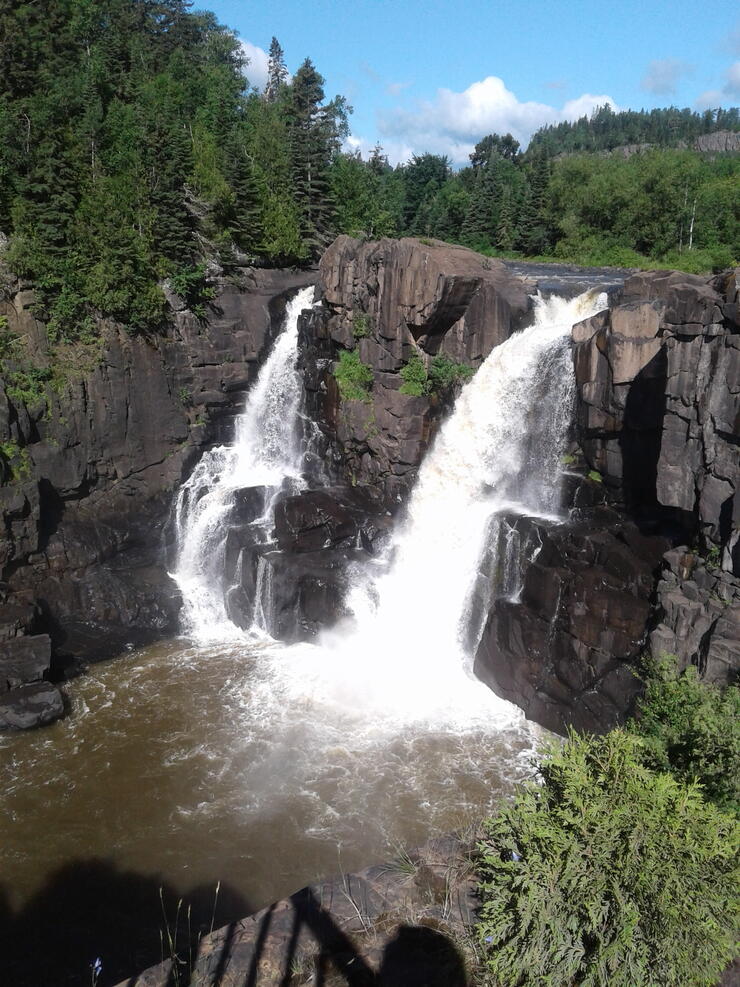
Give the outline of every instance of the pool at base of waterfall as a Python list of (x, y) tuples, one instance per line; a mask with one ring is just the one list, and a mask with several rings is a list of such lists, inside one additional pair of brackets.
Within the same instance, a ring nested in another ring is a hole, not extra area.
[(0, 775), (3, 797), (0, 807), (0, 887), (12, 911), (30, 907), (69, 865), (103, 861), (112, 868), (164, 883), (181, 895), (216, 884), (242, 901), (245, 915), (321, 876), (357, 868), (392, 855), (394, 846), (418, 844), (436, 832), (453, 830), (477, 819), (531, 771), (529, 760), (538, 733), (517, 710), (471, 680), (470, 695), (429, 716), (405, 714), (389, 695), (388, 716), (378, 712), (376, 696), (368, 707), (324, 693), (312, 662), (323, 664), (321, 649), (304, 646), (293, 649), (263, 642), (200, 649), (176, 639), (91, 668), (89, 674), (68, 684), (72, 715), (41, 731), (0, 737)]

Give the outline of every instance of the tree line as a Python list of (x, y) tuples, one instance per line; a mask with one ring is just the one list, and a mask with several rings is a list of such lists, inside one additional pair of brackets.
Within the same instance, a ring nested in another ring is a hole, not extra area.
[(192, 13), (186, 0), (51, 0), (45, 3), (18, 3), (0, 11), (0, 230), (9, 238), (6, 265), (37, 288), (38, 314), (48, 321), (53, 337), (82, 338), (93, 329), (95, 312), (116, 318), (136, 332), (149, 330), (161, 323), (166, 305), (160, 283), (169, 276), (196, 295), (205, 260), (216, 258), (225, 263), (304, 263), (313, 259), (333, 237), (329, 169), (347, 131), (347, 105), (342, 96), (326, 102), (321, 75), (307, 58), (290, 81), (279, 43), (272, 41), (268, 85), (262, 93), (249, 85), (249, 67), (238, 38), (210, 13)]
[(351, 109), (342, 95), (327, 100), (322, 76), (308, 58), (290, 78), (279, 41), (272, 39), (267, 84), (260, 90), (249, 84), (250, 69), (237, 36), (208, 12), (192, 12), (187, 0), (49, 0), (45, 3), (21, 2), (0, 9), (0, 231), (7, 239), (3, 263), (36, 288), (37, 314), (48, 323), (52, 339), (83, 339), (94, 332), (97, 314), (115, 318), (134, 332), (152, 332), (165, 318), (165, 278), (197, 309), (208, 299), (207, 264), (299, 265), (314, 262), (337, 232), (367, 237), (415, 235), (461, 243), (486, 252), (600, 263), (635, 264), (662, 261), (700, 269), (727, 264), (740, 255), (737, 157), (705, 156), (677, 147), (661, 147), (626, 159), (589, 154), (624, 140), (648, 140), (664, 145), (690, 141), (696, 134), (738, 127), (738, 111), (614, 113), (607, 107), (577, 122), (541, 129), (524, 154), (512, 135), (485, 135), (476, 146), (468, 166), (456, 171), (445, 156), (423, 153), (394, 168), (378, 145), (367, 158), (341, 150)]

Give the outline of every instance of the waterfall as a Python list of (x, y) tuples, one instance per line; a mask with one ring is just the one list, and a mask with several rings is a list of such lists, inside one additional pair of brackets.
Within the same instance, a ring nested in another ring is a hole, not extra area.
[[(243, 634), (229, 618), (227, 600), (234, 586), (229, 584), (226, 563), (230, 517), (239, 509), (239, 492), (252, 490), (253, 515), (254, 543), (267, 541), (271, 525), (273, 500), (286, 483), (298, 491), (303, 485), (301, 474), (302, 455), (299, 416), (302, 392), (300, 375), (297, 370), (298, 319), (301, 311), (311, 306), (314, 289), (309, 287), (300, 291), (288, 304), (283, 328), (247, 397), (244, 411), (237, 419), (233, 445), (221, 446), (206, 452), (179, 493), (175, 508), (177, 559), (173, 575), (183, 595), (183, 628), (199, 643), (243, 638)], [(263, 630), (265, 617), (258, 599), (257, 628)], [(240, 557), (236, 563), (237, 573), (242, 565)]]
[[(516, 513), (559, 519), (562, 464), (572, 412), (574, 384), (570, 338), (572, 325), (607, 306), (606, 295), (589, 292), (573, 300), (536, 298), (535, 322), (494, 349), (464, 389), (426, 456), (410, 499), (405, 522), (398, 528), (385, 559), (370, 564), (349, 595), (348, 603), (355, 616), (352, 625), (324, 633), (320, 652), (311, 663), (305, 650), (293, 673), (303, 680), (296, 689), (344, 706), (372, 710), (373, 714), (435, 719), (456, 708), (464, 718), (480, 707), (480, 683), (472, 679), (469, 670), (485, 616), (485, 607), (474, 607), (476, 581), (491, 582), (490, 573), (502, 569), (501, 595), (515, 595), (518, 588), (507, 545), (500, 518)], [(502, 717), (514, 708), (498, 701)], [(485, 716), (492, 716), (489, 698)]]
[[(534, 323), (495, 348), (463, 389), (424, 460), (405, 515), (385, 553), (356, 568), (357, 577), (345, 603), (353, 619), (320, 635), (319, 645), (274, 646), (263, 652), (263, 672), (279, 705), (324, 704), (363, 717), (369, 723), (427, 721), (435, 723), (512, 723), (521, 713), (471, 677), (470, 666), (493, 594), (516, 598), (521, 587), (522, 557), (539, 549), (513, 529), (518, 514), (560, 519), (561, 465), (571, 419), (574, 385), (570, 338), (572, 324), (606, 307), (606, 295), (589, 292), (573, 300), (536, 298)], [(230, 618), (229, 595), (242, 593), (255, 637), (269, 633), (270, 566), (258, 563), (247, 600), (229, 542), (230, 519), (241, 497), (263, 491), (253, 527), (258, 545), (268, 540), (272, 519), (271, 504), (286, 483), (302, 489), (299, 428), (300, 384), (296, 370), (297, 314), (310, 304), (310, 288), (291, 302), (284, 329), (250, 393), (231, 448), (217, 448), (206, 454), (180, 493), (176, 512), (179, 552), (175, 576), (184, 594), (186, 630), (200, 643), (245, 639)], [(223, 577), (227, 558), (231, 575)]]

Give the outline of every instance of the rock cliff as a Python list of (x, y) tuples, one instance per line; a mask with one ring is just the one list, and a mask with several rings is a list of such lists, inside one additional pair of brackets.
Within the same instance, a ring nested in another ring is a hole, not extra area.
[(738, 321), (738, 271), (713, 281), (676, 272), (648, 272), (628, 278), (618, 304), (573, 328), (577, 390), (574, 465), (583, 467), (571, 496), (571, 524), (561, 529), (532, 522), (543, 547), (526, 572), (519, 602), (498, 601), (491, 611), (476, 659), (476, 670), (497, 692), (521, 704), (533, 718), (561, 731), (568, 723), (599, 730), (620, 719), (640, 685), (630, 670), (642, 652), (677, 654), (681, 665), (694, 664), (708, 681), (731, 682), (740, 666), (740, 571), (737, 566), (740, 516), (740, 328)]
[[(407, 495), (444, 404), (436, 394), (418, 396), (402, 393), (401, 368), (414, 356), (427, 364), (437, 354), (475, 369), (494, 347), (522, 325), (531, 309), (531, 291), (498, 260), (486, 258), (467, 249), (435, 241), (410, 239), (361, 242), (342, 235), (325, 253), (319, 267), (319, 288), (321, 303), (304, 326), (304, 364), (309, 413), (321, 428), (336, 472), (351, 484), (371, 484), (391, 505)], [(355, 349), (361, 362), (373, 369), (373, 382), (365, 401), (343, 399), (332, 371), (342, 351)]]
[(62, 712), (61, 696), (45, 679), (59, 680), (80, 662), (97, 659), (175, 629), (179, 602), (166, 572), (163, 539), (172, 493), (205, 444), (230, 437), (230, 423), (283, 317), (286, 300), (293, 291), (315, 280), (314, 272), (244, 270), (234, 280), (220, 280), (217, 294), (204, 319), (199, 319), (172, 295), (173, 319), (167, 330), (152, 338), (133, 337), (114, 324), (100, 324), (98, 343), (56, 348), (52, 365), (47, 327), (32, 316), (33, 293), (19, 289), (0, 303), (0, 314), (7, 322), (5, 331), (21, 353), (32, 354), (35, 366), (53, 368), (52, 385), (34, 394), (0, 384), (0, 447), (4, 482), (0, 489), (2, 591), (0, 595), (0, 727), (24, 726), (54, 718)]

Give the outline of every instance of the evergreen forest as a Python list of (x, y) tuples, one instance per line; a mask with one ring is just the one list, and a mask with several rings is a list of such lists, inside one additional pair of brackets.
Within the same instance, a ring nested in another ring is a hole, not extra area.
[[(194, 12), (185, 0), (52, 0), (5, 5), (0, 12), (0, 248), (6, 280), (9, 270), (36, 288), (37, 314), (47, 322), (52, 340), (89, 339), (98, 315), (114, 318), (136, 333), (155, 331), (165, 317), (165, 280), (197, 310), (209, 297), (209, 270), (251, 264), (275, 266), (312, 264), (335, 235), (435, 237), (493, 254), (623, 266), (672, 266), (698, 271), (724, 268), (740, 256), (740, 155), (698, 153), (691, 147), (697, 136), (740, 127), (737, 109), (696, 112), (673, 109), (617, 113), (604, 106), (589, 118), (540, 130), (524, 152), (512, 135), (482, 135), (466, 167), (455, 171), (446, 157), (425, 152), (394, 168), (378, 145), (367, 158), (341, 150), (351, 108), (343, 96), (327, 97), (321, 73), (307, 57), (291, 78), (280, 43), (272, 38), (267, 85), (259, 90), (250, 84), (250, 68), (237, 36), (208, 12)], [(628, 155), (609, 152), (626, 144), (642, 144), (641, 152)]]

